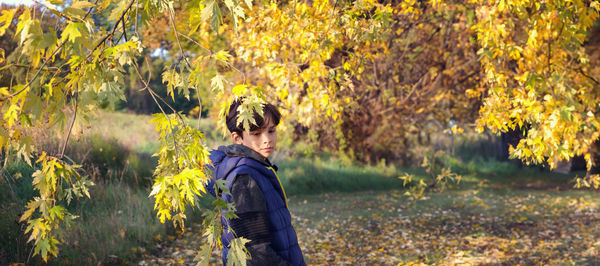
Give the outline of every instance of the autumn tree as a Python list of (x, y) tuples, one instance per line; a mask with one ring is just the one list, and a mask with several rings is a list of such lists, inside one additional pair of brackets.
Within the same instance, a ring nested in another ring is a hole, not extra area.
[(590, 30), (597, 21), (600, 5), (598, 1), (481, 1), (477, 11), (479, 22), (476, 27), (478, 41), (481, 45), (480, 54), (487, 89), (484, 94), (485, 100), (480, 112), (479, 125), (490, 129), (495, 132), (506, 132), (517, 129), (526, 133), (510, 154), (528, 163), (539, 163), (546, 162), (553, 168), (558, 160), (567, 160), (576, 155), (584, 155), (590, 169), (593, 165), (593, 158), (598, 156), (595, 143), (600, 135), (598, 113), (599, 90), (597, 61), (591, 64), (585, 46)]
[[(242, 96), (247, 98), (240, 109), (241, 123), (247, 127), (252, 120), (252, 111), (266, 101), (278, 103), (287, 122), (281, 125), (283, 131), (306, 132), (309, 138), (350, 157), (374, 162), (382, 158), (402, 158), (410, 137), (424, 130), (437, 130), (478, 120), (479, 125), (500, 133), (527, 126), (527, 134), (512, 152), (517, 158), (536, 163), (546, 161), (552, 165), (559, 159), (585, 153), (591, 166), (590, 146), (598, 139), (598, 84), (597, 71), (590, 63), (584, 46), (589, 31), (598, 17), (599, 2), (558, 0), (536, 1), (491, 0), (487, 1), (352, 1), (291, 1), (284, 3), (229, 0), (182, 1), (164, 0), (118, 0), (72, 1), (50, 0), (50, 5), (38, 8), (4, 9), (0, 15), (0, 36), (11, 34), (19, 45), (14, 51), (0, 50), (2, 69), (11, 73), (11, 82), (0, 87), (0, 145), (5, 167), (9, 157), (40, 165), (33, 182), (40, 196), (31, 200), (21, 219), (35, 244), (35, 253), (46, 259), (57, 254), (60, 241), (57, 232), (75, 218), (63, 205), (76, 197), (88, 196), (87, 187), (92, 184), (65, 152), (74, 124), (81, 123), (104, 102), (116, 102), (126, 99), (125, 85), (133, 85), (148, 95), (160, 111), (152, 120), (160, 136), (159, 160), (151, 193), (159, 219), (183, 227), (186, 209), (199, 196), (207, 196), (208, 160), (202, 133), (185, 124), (180, 112), (156, 92), (157, 86), (165, 86), (166, 97), (174, 101), (177, 93), (187, 101), (198, 102), (202, 90), (209, 87), (216, 114), (221, 121), (231, 100)], [(219, 244), (221, 209), (231, 216), (234, 207), (215, 198), (214, 209), (206, 211), (204, 227), (209, 242), (201, 249), (205, 259)], [(31, 128), (64, 131), (59, 150), (48, 151), (36, 146), (30, 134)], [(165, 49), (170, 57), (160, 74), (149, 71), (149, 60), (142, 59), (150, 48)], [(237, 239), (237, 257), (228, 261), (244, 261), (243, 239)], [(152, 36), (153, 22), (167, 26)], [(45, 27), (46, 16), (56, 21), (56, 27)], [(151, 81), (159, 75), (163, 85)], [(126, 83), (129, 74), (138, 78)]]
[[(41, 168), (33, 174), (33, 183), (40, 196), (31, 200), (20, 220), (27, 223), (26, 231), (35, 245), (34, 254), (39, 254), (45, 260), (58, 254), (61, 230), (76, 218), (63, 206), (76, 197), (90, 196), (87, 189), (93, 183), (65, 153), (74, 124), (82, 122), (105, 101), (114, 102), (124, 99), (123, 86), (127, 67), (133, 69), (143, 85), (141, 89), (150, 95), (162, 112), (154, 120), (161, 137), (161, 147), (157, 153), (159, 163), (155, 173), (156, 178), (151, 195), (155, 197), (158, 214), (161, 221), (173, 220), (176, 225), (183, 227), (184, 213), (187, 206), (194, 204), (194, 198), (206, 192), (207, 174), (204, 170), (208, 161), (206, 149), (202, 145), (202, 134), (185, 124), (178, 111), (174, 109), (149, 86), (148, 78), (143, 78), (137, 58), (143, 50), (138, 29), (147, 26), (150, 19), (159, 13), (169, 12), (171, 23), (173, 16), (173, 1), (85, 1), (73, 1), (67, 4), (59, 0), (51, 0), (49, 5), (39, 8), (22, 7), (2, 10), (0, 18), (0, 36), (12, 31), (19, 47), (13, 51), (0, 51), (0, 62), (3, 68), (11, 71), (11, 82), (0, 87), (0, 112), (2, 116), (2, 125), (0, 129), (0, 148), (3, 152), (4, 168), (10, 159), (19, 158), (33, 165), (32, 158)], [(59, 150), (51, 152), (36, 146), (31, 136), (31, 129), (55, 130), (65, 133)], [(220, 219), (221, 209), (233, 209), (217, 198), (212, 216), (208, 215), (207, 223), (213, 224)], [(219, 245), (219, 226), (207, 226), (207, 234), (211, 236), (209, 243), (213, 248)], [(227, 2), (226, 6), (237, 11), (232, 18), (243, 16), (244, 9), (237, 3)], [(200, 14), (203, 6), (198, 1), (188, 3), (193, 13)], [(48, 15), (57, 21), (56, 27), (47, 27), (42, 24)], [(100, 22), (91, 16), (101, 13), (106, 14), (106, 19)], [(194, 84), (186, 83), (184, 90), (195, 89)], [(183, 59), (175, 63), (189, 62), (187, 55), (182, 53)], [(14, 72), (26, 65), (23, 75)], [(243, 256), (230, 261), (244, 261)], [(202, 16), (204, 20), (211, 18), (209, 14)], [(166, 69), (178, 69), (177, 64)], [(232, 255), (244, 255), (243, 250)], [(162, 74), (163, 80), (169, 80), (167, 75)], [(180, 84), (169, 84), (171, 89)], [(217, 7), (224, 4), (213, 2)]]

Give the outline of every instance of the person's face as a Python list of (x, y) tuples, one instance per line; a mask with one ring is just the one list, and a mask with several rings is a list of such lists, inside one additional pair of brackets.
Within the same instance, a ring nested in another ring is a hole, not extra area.
[(259, 129), (250, 132), (244, 131), (242, 132), (242, 136), (236, 133), (232, 133), (232, 138), (235, 143), (244, 145), (250, 148), (256, 152), (263, 157), (266, 158), (270, 157), (275, 151), (277, 143), (277, 136), (276, 125), (274, 125), (272, 119), (265, 117), (266, 121), (265, 126)]

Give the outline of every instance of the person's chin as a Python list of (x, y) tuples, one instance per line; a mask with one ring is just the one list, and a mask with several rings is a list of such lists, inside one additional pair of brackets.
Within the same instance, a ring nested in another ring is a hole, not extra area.
[(268, 151), (262, 150), (260, 153), (261, 156), (268, 159), (272, 154), (273, 154), (274, 150), (270, 150)]

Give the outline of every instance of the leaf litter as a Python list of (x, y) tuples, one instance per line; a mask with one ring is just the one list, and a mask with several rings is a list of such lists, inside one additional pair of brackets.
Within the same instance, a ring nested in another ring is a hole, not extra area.
[[(437, 193), (429, 193), (421, 200), (408, 200), (400, 190), (350, 193), (331, 193), (290, 197), (289, 204), (293, 217), (293, 222), (307, 263), (311, 265), (388, 265), (441, 264), (445, 265), (468, 264), (478, 265), (495, 264), (511, 265), (516, 264), (544, 265), (549, 264), (586, 264), (600, 262), (600, 227), (599, 194), (589, 191), (485, 190), (453, 190)], [(163, 249), (160, 255), (146, 255), (139, 265), (170, 264), (196, 264), (193, 260), (203, 243), (199, 225), (193, 225), (185, 233)], [(215, 253), (211, 264), (220, 264), (220, 254)]]

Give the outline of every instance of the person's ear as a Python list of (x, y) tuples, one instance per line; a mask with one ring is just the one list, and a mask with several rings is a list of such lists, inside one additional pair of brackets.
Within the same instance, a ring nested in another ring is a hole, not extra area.
[(232, 132), (231, 135), (232, 141), (236, 144), (241, 144), (243, 143), (243, 139), (241, 135), (242, 134), (240, 134), (236, 132)]

